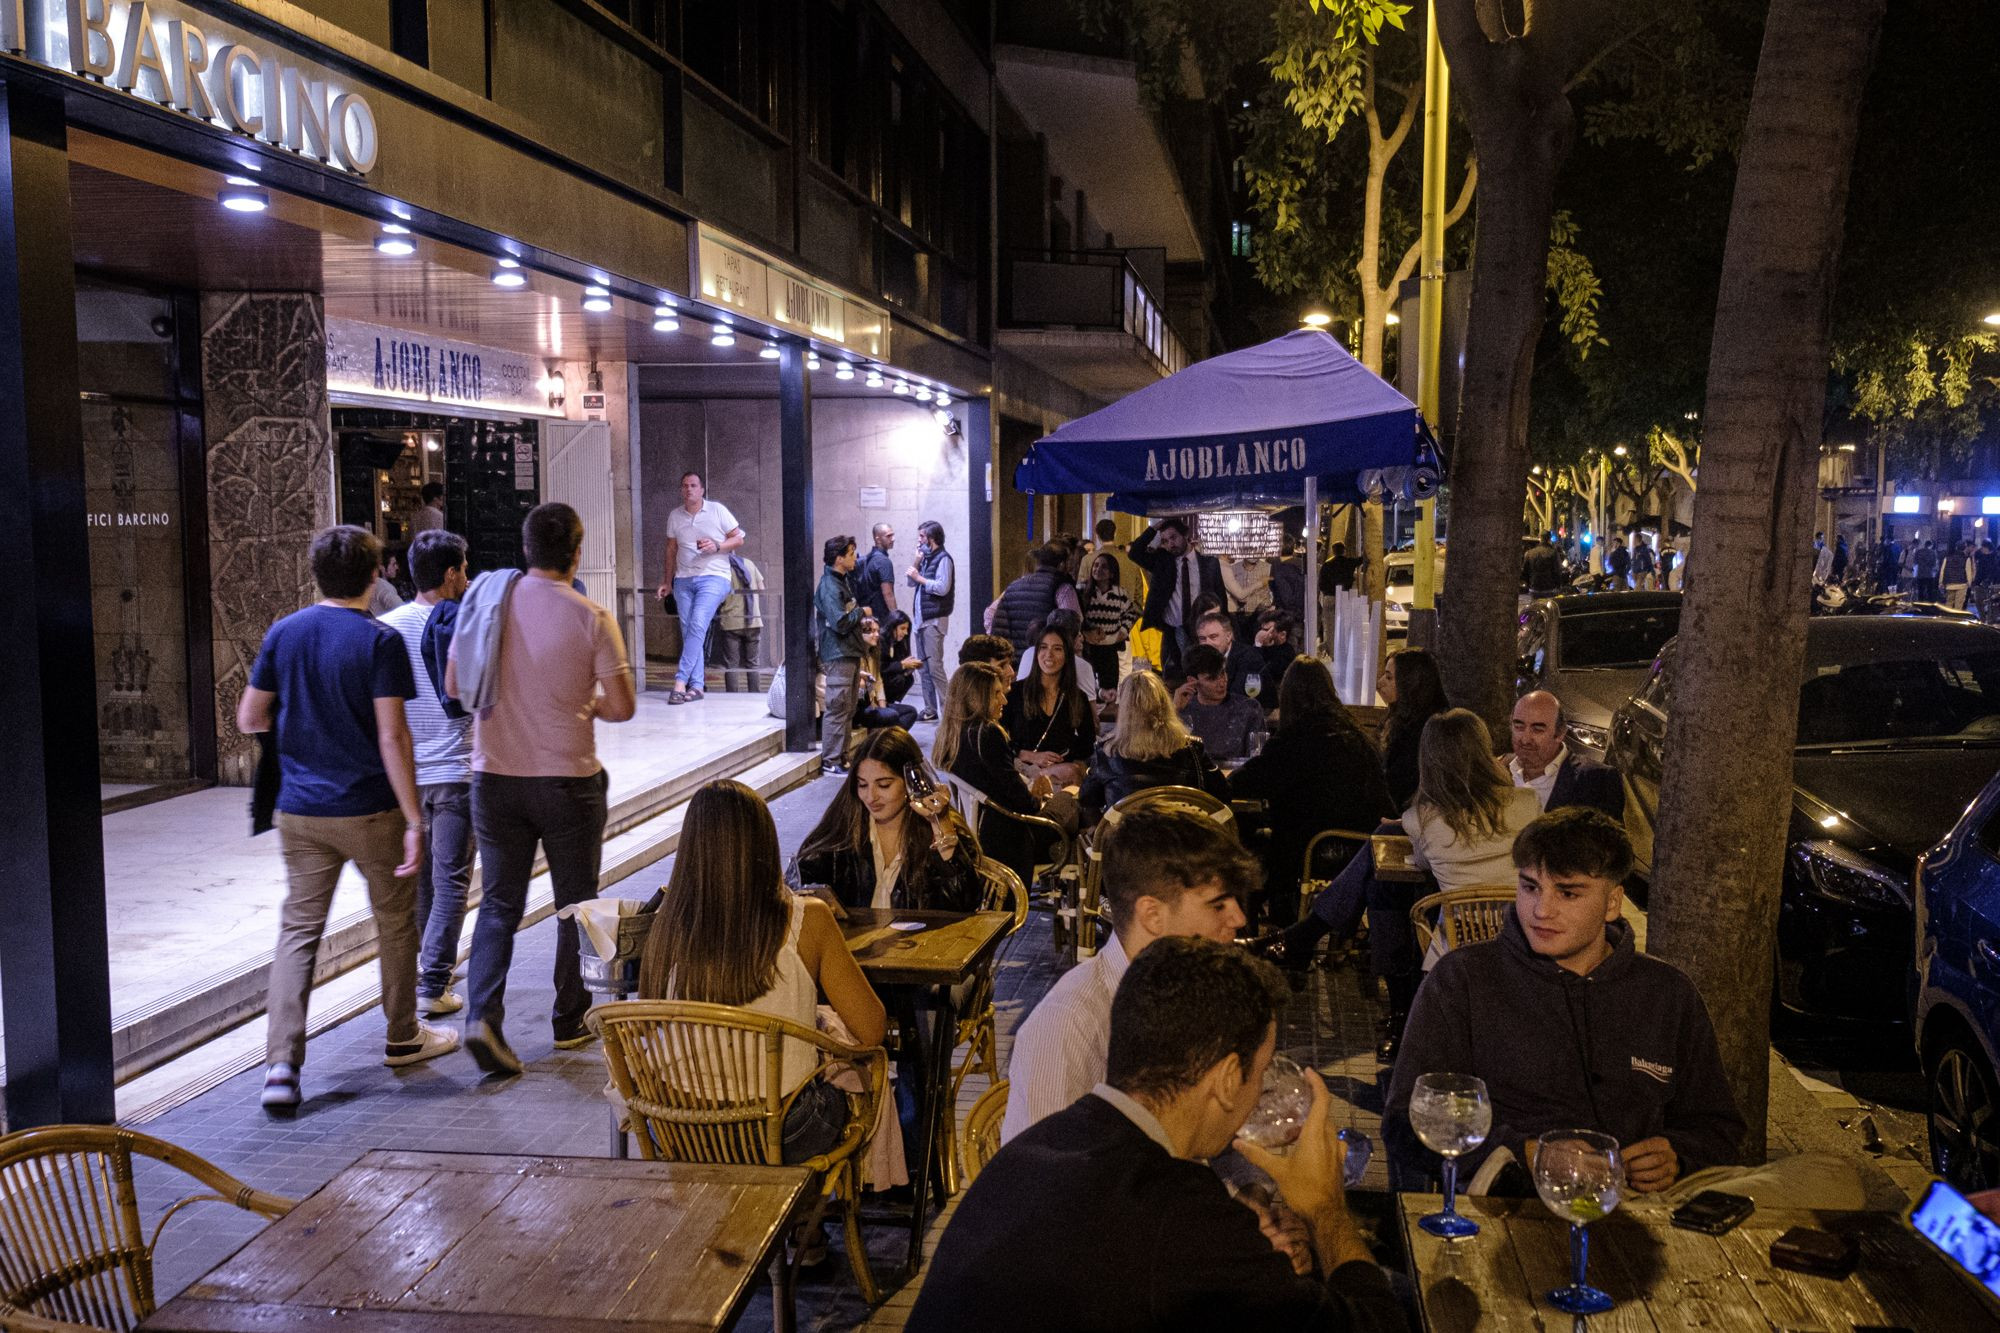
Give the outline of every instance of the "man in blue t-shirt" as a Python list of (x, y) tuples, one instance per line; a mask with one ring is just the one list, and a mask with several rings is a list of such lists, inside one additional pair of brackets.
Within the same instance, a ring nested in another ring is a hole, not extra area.
[(299, 1103), (308, 1003), (317, 953), (341, 870), (351, 860), (365, 877), (378, 936), (378, 959), (387, 1032), (384, 1064), (399, 1067), (447, 1053), (458, 1046), (458, 1033), (424, 1023), (416, 1015), (415, 875), (424, 853), (412, 744), (403, 705), (416, 691), (402, 639), (366, 612), (380, 565), (381, 543), (365, 529), (344, 524), (317, 534), (310, 549), (311, 567), (323, 600), (280, 620), (267, 632), (238, 709), (237, 724), (245, 734), (276, 731), (281, 781), (276, 817), (289, 882), (268, 989), (267, 1077), (260, 1101), (271, 1114), (293, 1114)]

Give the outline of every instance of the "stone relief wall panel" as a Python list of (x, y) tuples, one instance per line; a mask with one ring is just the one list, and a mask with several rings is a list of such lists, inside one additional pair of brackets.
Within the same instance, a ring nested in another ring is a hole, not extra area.
[(264, 634), (272, 622), (316, 599), (307, 553), (312, 534), (333, 522), (333, 445), (326, 389), (326, 352), (322, 300), (314, 293), (218, 293), (202, 297), (204, 419), (206, 431), (219, 776), (224, 783), (247, 785), (254, 775), (257, 744), (237, 731), (233, 715)]

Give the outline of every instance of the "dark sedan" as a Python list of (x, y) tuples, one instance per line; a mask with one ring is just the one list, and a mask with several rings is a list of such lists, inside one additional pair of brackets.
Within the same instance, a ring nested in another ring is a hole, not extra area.
[[(1900, 1021), (1909, 1018), (1914, 931), (1912, 877), (1917, 857), (1937, 842), (2000, 767), (2000, 628), (1924, 617), (1815, 617), (1808, 630), (1779, 931), (1778, 998), (1787, 1009), (1825, 1017)], [(1650, 868), (1663, 743), (1676, 673), (1674, 644), (1668, 645), (1646, 683), (1615, 715), (1607, 758), (1627, 779), (1627, 823), (1644, 866)]]

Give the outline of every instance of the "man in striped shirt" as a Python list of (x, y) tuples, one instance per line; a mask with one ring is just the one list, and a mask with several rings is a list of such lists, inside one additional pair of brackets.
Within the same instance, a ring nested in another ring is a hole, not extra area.
[(1096, 955), (1062, 976), (1016, 1030), (1009, 1066), (1010, 1090), (1001, 1136), (1004, 1142), (1077, 1100), (1105, 1078), (1112, 1001), (1130, 960), (1159, 938), (1194, 935), (1228, 945), (1245, 920), (1242, 904), (1261, 883), (1260, 866), (1231, 833), (1205, 817), (1186, 812), (1139, 809), (1106, 828), (1102, 835), (1101, 893), (1111, 915), (1113, 935)]
[(420, 937), (418, 965), (418, 1009), (427, 1016), (447, 1014), (461, 1009), (463, 1000), (451, 987), (474, 857), (470, 805), (472, 715), (447, 716), (439, 695), (437, 678), (428, 670), (421, 649), (424, 630), (440, 602), (458, 600), (468, 587), (465, 539), (438, 528), (419, 533), (408, 553), (418, 597), (380, 617), (381, 623), (397, 631), (405, 646), (415, 681), (415, 696), (407, 705), (427, 852), (419, 873), (416, 916)]

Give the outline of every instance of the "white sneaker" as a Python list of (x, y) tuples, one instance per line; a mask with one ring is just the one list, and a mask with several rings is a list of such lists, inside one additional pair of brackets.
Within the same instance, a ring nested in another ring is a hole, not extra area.
[(411, 1065), (446, 1054), (457, 1049), (460, 1043), (460, 1034), (454, 1029), (429, 1024), (419, 1020), (417, 1040), (403, 1043), (390, 1043), (385, 1046), (384, 1065), (392, 1067)]
[(462, 1010), (464, 1003), (463, 998), (454, 990), (447, 989), (439, 995), (433, 996), (418, 995), (418, 1011), (426, 1017), (450, 1014)]
[(299, 1076), (295, 1067), (287, 1062), (276, 1062), (268, 1067), (266, 1080), (261, 1093), (260, 1102), (265, 1111), (272, 1114), (285, 1115), (296, 1111), (301, 1101)]

